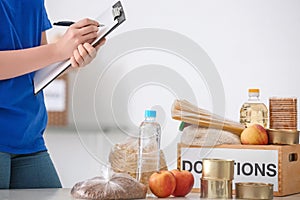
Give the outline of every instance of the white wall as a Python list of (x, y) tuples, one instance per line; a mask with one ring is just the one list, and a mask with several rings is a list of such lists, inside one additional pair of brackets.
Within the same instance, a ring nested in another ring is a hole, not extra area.
[[(107, 45), (110, 45), (109, 40), (126, 32), (146, 28), (153, 28), (171, 30), (192, 40), (204, 50), (213, 62), (223, 84), (225, 97), (224, 108), (226, 117), (237, 121), (239, 116), (239, 109), (241, 105), (247, 98), (247, 88), (252, 87), (257, 87), (261, 89), (261, 100), (268, 105), (268, 98), (273, 96), (286, 97), (300, 97), (300, 91), (297, 86), (300, 72), (300, 11), (300, 0), (246, 0), (242, 1), (236, 0), (192, 0), (188, 1), (178, 0), (129, 0), (122, 2), (126, 10), (127, 21), (108, 38)], [(48, 131), (48, 137), (49, 149), (53, 151), (52, 155), (61, 173), (65, 187), (71, 187), (75, 180), (73, 176), (83, 178), (96, 173), (96, 168), (90, 169), (88, 173), (81, 169), (86, 167), (83, 163), (95, 164), (79, 143), (75, 140), (76, 134), (54, 132)], [(195, 76), (187, 64), (176, 60), (176, 58), (158, 51), (150, 52), (146, 50), (127, 55), (112, 64), (112, 68), (120, 67), (120, 73), (130, 73), (131, 66), (140, 67), (144, 61), (149, 64), (152, 58), (156, 62), (176, 71), (186, 67), (185, 78), (195, 92), (197, 103), (205, 109), (213, 109), (210, 92), (205, 81), (205, 77)], [(80, 117), (76, 118), (76, 123), (93, 129), (97, 129), (97, 125), (91, 117), (95, 117), (92, 112), (85, 113), (86, 105), (90, 104), (89, 97), (82, 93), (89, 88), (95, 89), (99, 86), (89, 80), (100, 78), (99, 68), (103, 70), (102, 61), (108, 56), (104, 46), (100, 51), (97, 59), (88, 67), (81, 72), (83, 79), (80, 83), (74, 96), (70, 94), (70, 102), (77, 102), (77, 110), (70, 109), (70, 123), (74, 125), (73, 112), (80, 112)], [(66, 20), (76, 20), (86, 17), (96, 18), (111, 1), (107, 0), (92, 0), (86, 1), (72, 0), (48, 1), (46, 5), (51, 21)], [(168, 152), (176, 151), (174, 144), (178, 138), (176, 129), (178, 124), (170, 119), (170, 106), (175, 98), (168, 90), (157, 90), (153, 87), (144, 89), (148, 92), (153, 91), (153, 102), (160, 98), (161, 112), (164, 116), (163, 125), (163, 145)], [(120, 103), (126, 107), (130, 117), (130, 121), (137, 126), (142, 119), (142, 113), (145, 106), (149, 106), (149, 102), (143, 97), (144, 93), (139, 89), (128, 101), (127, 96), (120, 96)], [(81, 149), (78, 158), (87, 161), (71, 166), (77, 169), (77, 175), (72, 174), (64, 168), (65, 157), (69, 157), (72, 153), (64, 151), (64, 143), (74, 146), (69, 149)], [(50, 40), (58, 33), (64, 32), (65, 28), (53, 28), (48, 35)], [(106, 80), (120, 80), (121, 74), (111, 72)], [(111, 113), (104, 113), (98, 114), (105, 117), (108, 123), (115, 123)], [(110, 94), (113, 83), (106, 82), (107, 88), (103, 89), (104, 94)], [(62, 143), (58, 149), (54, 149), (55, 137)], [(72, 85), (77, 74), (71, 72), (70, 81)], [(119, 113), (121, 120), (127, 121), (125, 113)], [(173, 79), (167, 73), (164, 79)], [(97, 103), (101, 108), (101, 101), (101, 97)], [(174, 46), (181, 41), (174, 41)], [(191, 99), (190, 95), (182, 98)], [(170, 153), (171, 158), (177, 155)], [(178, 88), (182, 87), (179, 82)], [(146, 41), (152, 38), (145, 38)], [(72, 138), (71, 143), (68, 137)]]

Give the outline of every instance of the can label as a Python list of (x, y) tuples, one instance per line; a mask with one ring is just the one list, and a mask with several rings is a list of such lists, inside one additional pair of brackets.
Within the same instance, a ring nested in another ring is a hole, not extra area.
[[(274, 185), (274, 191), (278, 191), (278, 150), (269, 150), (243, 149), (238, 149), (216, 148), (202, 147), (200, 148), (181, 148), (181, 161), (180, 165), (182, 170), (187, 170), (192, 172), (195, 178), (194, 188), (200, 188), (200, 180), (202, 172), (202, 159), (205, 158), (230, 159), (234, 160), (234, 178), (233, 183), (238, 182), (262, 182), (269, 183)], [(235, 184), (232, 185), (235, 187)]]

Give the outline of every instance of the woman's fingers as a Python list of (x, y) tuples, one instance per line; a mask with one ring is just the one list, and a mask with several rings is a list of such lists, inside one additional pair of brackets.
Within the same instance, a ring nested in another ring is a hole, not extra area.
[[(85, 50), (84, 54), (85, 52), (91, 59), (88, 63), (93, 59), (96, 57), (97, 52), (95, 48), (91, 45), (88, 43), (84, 43), (84, 44), (83, 46)], [(87, 58), (88, 60), (88, 57)]]
[(74, 33), (75, 37), (78, 37), (78, 44), (80, 44), (84, 43), (88, 41), (92, 41), (97, 38), (98, 28), (98, 27), (93, 25), (89, 25), (87, 26), (79, 29), (75, 29), (73, 28)]
[(98, 27), (99, 25), (100, 24), (96, 21), (91, 19), (86, 18), (84, 19), (83, 19), (77, 22), (72, 25), (71, 26), (71, 27), (78, 28), (87, 27), (85, 26), (93, 25)]
[(87, 42), (90, 43), (90, 41), (94, 41), (97, 37), (97, 32), (92, 32), (90, 33), (89, 33), (85, 35), (82, 36), (80, 40), (81, 45), (82, 44)]
[(95, 58), (97, 53), (96, 48), (94, 48), (91, 44), (87, 43), (83, 44), (83, 45), (81, 44), (79, 45), (76, 50), (74, 50), (72, 58), (71, 56), (71, 61), (72, 67), (82, 67), (88, 64)]
[(80, 36), (81, 35), (85, 35), (91, 33), (95, 33), (95, 32), (97, 33), (99, 28), (97, 26), (93, 25), (88, 25), (90, 26), (83, 27), (79, 29)]
[[(82, 65), (83, 65), (84, 61), (84, 58), (81, 56), (80, 51), (79, 49), (84, 47), (80, 47), (83, 45), (80, 44), (77, 49), (74, 50), (72, 58), (73, 56), (74, 60), (74, 66), (73, 63), (72, 64), (73, 67), (78, 67)], [(72, 62), (72, 60), (70, 61)]]
[(71, 65), (74, 69), (75, 68), (79, 67), (79, 65), (75, 59), (73, 55), (70, 59)]

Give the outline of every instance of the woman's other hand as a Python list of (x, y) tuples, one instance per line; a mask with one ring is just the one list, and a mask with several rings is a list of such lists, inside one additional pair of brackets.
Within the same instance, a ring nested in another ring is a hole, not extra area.
[(73, 56), (71, 57), (71, 61), (72, 67), (82, 67), (90, 63), (96, 56), (98, 49), (105, 43), (105, 39), (102, 39), (100, 43), (95, 47), (93, 47), (90, 43), (86, 43), (78, 45), (77, 50), (76, 48), (73, 52)]

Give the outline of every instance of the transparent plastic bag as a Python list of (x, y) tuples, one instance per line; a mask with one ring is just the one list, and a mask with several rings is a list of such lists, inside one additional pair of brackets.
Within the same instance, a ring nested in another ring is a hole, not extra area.
[(71, 191), (71, 195), (75, 198), (80, 199), (89, 199), (93, 200), (112, 199), (142, 199), (146, 197), (147, 187), (143, 184), (138, 182), (132, 177), (128, 174), (124, 173), (117, 173), (113, 172), (110, 168), (102, 169), (102, 175), (88, 180), (77, 183), (74, 185)]
[[(110, 153), (109, 157), (109, 161), (113, 170), (116, 172), (127, 173), (133, 177), (134, 178), (136, 178), (137, 172), (138, 145), (138, 139), (136, 138), (128, 137), (125, 141), (121, 143), (115, 144)], [(150, 162), (155, 158), (156, 154), (150, 153), (152, 150), (153, 152), (151, 145), (150, 145), (146, 147), (145, 148), (145, 152), (142, 157), (146, 159), (144, 163), (145, 167), (144, 170), (146, 171), (142, 173), (141, 179), (141, 183), (142, 183), (148, 187), (148, 180), (151, 174), (157, 171), (155, 169), (156, 169), (155, 162)], [(163, 152), (161, 149), (160, 154), (160, 169), (163, 170), (167, 170), (167, 167), (165, 157)], [(149, 152), (148, 154), (147, 151), (149, 151)]]

